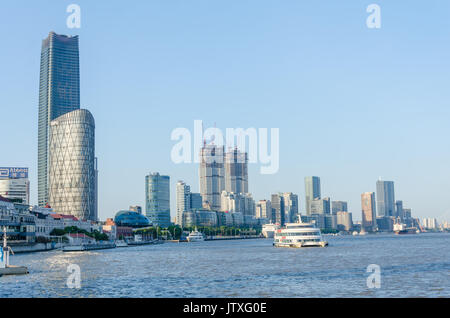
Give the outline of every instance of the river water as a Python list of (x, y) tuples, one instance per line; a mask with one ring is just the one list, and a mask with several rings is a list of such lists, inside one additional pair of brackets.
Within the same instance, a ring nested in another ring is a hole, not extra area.
[[(428, 233), (415, 235), (370, 235), (358, 237), (348, 236), (326, 236), (330, 246), (323, 248), (288, 249), (272, 247), (272, 239), (258, 239), (188, 243), (173, 243), (85, 252), (65, 253), (57, 251), (12, 255), (11, 262), (15, 265), (29, 266), (30, 275), (0, 277), (0, 297), (450, 297), (450, 233)], [(70, 274), (66, 271), (70, 264), (79, 265), (81, 272), (81, 288), (67, 288), (67, 280)], [(380, 265), (380, 288), (368, 288), (367, 281), (370, 274), (366, 271), (369, 264)]]

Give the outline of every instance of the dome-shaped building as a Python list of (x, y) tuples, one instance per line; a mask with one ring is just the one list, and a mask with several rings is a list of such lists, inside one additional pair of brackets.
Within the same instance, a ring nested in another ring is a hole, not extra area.
[(134, 228), (138, 228), (150, 226), (151, 224), (150, 220), (145, 216), (134, 211), (126, 210), (121, 210), (115, 215), (114, 222), (119, 226), (126, 226)]

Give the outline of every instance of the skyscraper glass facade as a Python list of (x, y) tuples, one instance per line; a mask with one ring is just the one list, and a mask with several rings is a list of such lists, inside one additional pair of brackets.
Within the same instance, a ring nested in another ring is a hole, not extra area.
[(311, 207), (310, 205), (313, 200), (322, 198), (321, 197), (321, 196), (320, 178), (315, 176), (308, 176), (310, 177), (305, 177), (305, 197), (306, 213), (308, 216), (311, 215)]
[(145, 186), (146, 208), (146, 216), (149, 218), (153, 225), (161, 227), (168, 227), (170, 224), (170, 177), (168, 176), (161, 175), (158, 173), (153, 173), (145, 176)]
[(376, 207), (377, 205), (378, 216), (382, 217), (389, 216), (395, 216), (396, 214), (395, 208), (395, 204), (394, 181), (386, 181), (378, 180), (376, 186)]
[(50, 122), (49, 141), (49, 205), (58, 213), (74, 215), (81, 220), (88, 220), (97, 221), (97, 179), (95, 149), (95, 125), (94, 118), (88, 110), (83, 109), (79, 109), (60, 116)]
[(46, 205), (48, 201), (49, 165), (49, 127), (51, 121), (64, 114), (80, 108), (79, 54), (78, 36), (73, 36), (59, 35), (51, 31), (49, 35), (42, 43), (40, 69), (39, 98), (38, 139), (38, 204), (42, 206)]

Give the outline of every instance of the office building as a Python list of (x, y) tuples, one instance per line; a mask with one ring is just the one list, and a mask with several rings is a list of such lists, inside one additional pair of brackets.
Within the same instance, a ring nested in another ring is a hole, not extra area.
[(271, 223), (272, 221), (272, 208), (271, 201), (269, 200), (260, 200), (257, 205), (256, 208), (256, 217), (259, 218), (263, 218), (268, 219)]
[(311, 201), (322, 198), (321, 197), (321, 193), (320, 178), (315, 176), (308, 176), (310, 177), (305, 177), (305, 197), (306, 213), (307, 215), (311, 215), (311, 210), (310, 212), (311, 206)]
[(182, 225), (182, 215), (184, 211), (188, 211), (191, 207), (190, 202), (190, 186), (186, 184), (186, 183), (182, 181), (178, 181), (176, 185), (176, 207), (177, 211), (176, 218), (176, 224), (181, 225)]
[(247, 193), (231, 193), (226, 191), (222, 191), (221, 198), (221, 207), (220, 211), (236, 212), (240, 212), (244, 215), (248, 215), (255, 216), (255, 203), (251, 195)]
[(50, 125), (51, 121), (67, 113), (71, 112), (80, 108), (79, 53), (78, 36), (73, 36), (59, 35), (51, 31), (49, 35), (42, 43), (40, 66), (39, 99), (38, 140), (38, 204), (43, 207), (48, 203), (49, 195), (48, 188), (49, 184), (49, 147)]
[(170, 177), (165, 175), (161, 175), (158, 173), (151, 173), (145, 177), (145, 187), (146, 209), (146, 215), (149, 219), (151, 223), (155, 226), (166, 228), (170, 225)]
[(280, 224), (282, 227), (285, 223), (285, 205), (284, 196), (281, 194), (272, 194), (271, 198), (272, 212), (272, 222)]
[(331, 202), (330, 198), (326, 197), (327, 198), (319, 199), (315, 199), (310, 202), (310, 215), (319, 214), (331, 214)]
[(28, 177), (28, 168), (12, 167), (0, 167), (0, 196), (1, 196), (12, 201), (25, 204), (29, 204), (30, 200), (30, 185)]
[(60, 116), (51, 121), (49, 135), (49, 171), (48, 202), (53, 209), (59, 213), (74, 216), (81, 220), (86, 220), (97, 221), (97, 171), (95, 153), (95, 124), (93, 116), (88, 110), (82, 109), (78, 109)]
[(287, 192), (283, 194), (285, 206), (285, 218), (286, 222), (289, 222), (294, 223), (298, 221), (298, 215), (299, 211), (298, 210), (299, 204), (298, 199), (298, 195), (294, 194), (291, 192)]
[(362, 218), (362, 226), (366, 232), (370, 232), (378, 230), (377, 229), (376, 212), (375, 193), (373, 192), (366, 192), (362, 194), (361, 195)]
[(343, 231), (349, 231), (352, 229), (353, 225), (352, 217), (352, 213), (341, 211), (340, 211), (336, 213), (337, 221), (337, 229)]
[(343, 201), (332, 201), (331, 205), (332, 207), (332, 214), (336, 215), (338, 211), (339, 212), (348, 212), (348, 206), (347, 202)]
[(399, 200), (397, 200), (396, 203), (396, 210), (395, 217), (397, 217), (401, 219), (402, 221), (404, 216), (403, 213), (403, 201)]
[(241, 152), (236, 148), (232, 150), (227, 152), (225, 156), (225, 191), (233, 193), (248, 193), (248, 156), (246, 152)]
[(424, 218), (422, 223), (424, 228), (430, 230), (436, 230), (438, 227), (438, 223), (436, 219), (434, 218)]
[(204, 204), (213, 210), (220, 210), (221, 206), (221, 194), (225, 187), (224, 180), (224, 146), (208, 145), (205, 144), (200, 151), (199, 175), (200, 193)]
[(378, 215), (380, 217), (388, 216), (389, 217), (396, 217), (395, 204), (394, 181), (386, 181), (378, 180), (376, 184), (376, 203)]

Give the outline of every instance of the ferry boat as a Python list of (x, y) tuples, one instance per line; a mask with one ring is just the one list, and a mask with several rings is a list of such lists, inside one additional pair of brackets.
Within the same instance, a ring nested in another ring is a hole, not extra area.
[(190, 232), (188, 238), (187, 236), (187, 241), (190, 242), (194, 242), (203, 241), (205, 240), (203, 234), (196, 229), (198, 228), (195, 228), (195, 231)]
[(11, 248), (7, 245), (7, 234), (6, 227), (4, 227), (3, 230), (3, 246), (0, 247), (0, 276), (5, 275), (22, 275), (27, 274), (29, 273), (27, 267), (23, 266), (17, 266), (11, 265), (9, 264), (10, 252), (14, 255), (14, 253)]
[(273, 245), (276, 247), (292, 247), (296, 248), (305, 247), (324, 247), (328, 245), (328, 242), (323, 240), (320, 229), (315, 227), (314, 223), (288, 223), (282, 228), (276, 230), (274, 237), (274, 241)]
[(407, 228), (406, 225), (399, 222), (397, 223), (395, 223), (393, 227), (394, 233), (398, 235), (405, 234), (417, 234), (421, 232), (417, 229), (418, 228), (412, 227)]
[(264, 224), (262, 227), (262, 233), (265, 238), (273, 238), (274, 236), (275, 231), (280, 228), (280, 225), (278, 224)]

